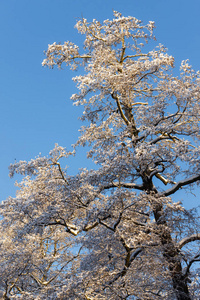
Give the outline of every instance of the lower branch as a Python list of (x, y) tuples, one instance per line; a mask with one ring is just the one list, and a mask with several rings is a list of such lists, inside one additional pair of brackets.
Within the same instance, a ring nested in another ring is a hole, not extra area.
[(200, 254), (196, 255), (192, 260), (190, 260), (186, 268), (185, 273), (185, 277), (187, 277), (190, 271), (190, 269), (193, 263), (198, 262), (200, 261)]

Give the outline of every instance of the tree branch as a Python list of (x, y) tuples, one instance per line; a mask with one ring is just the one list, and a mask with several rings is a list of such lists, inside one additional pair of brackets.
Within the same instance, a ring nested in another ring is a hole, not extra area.
[(182, 187), (198, 181), (199, 179), (200, 181), (200, 174), (196, 175), (195, 175), (188, 178), (184, 180), (182, 180), (177, 183), (171, 188), (161, 193), (159, 193), (159, 196), (168, 196), (173, 194)]
[(113, 92), (111, 95), (114, 100), (116, 100), (117, 106), (119, 110), (120, 114), (122, 118), (128, 127), (129, 123), (129, 122), (125, 116), (122, 110), (119, 100), (118, 95), (117, 97), (116, 93)]
[(116, 183), (118, 182), (113, 182), (113, 183), (103, 186), (100, 187), (100, 190), (104, 190), (112, 188), (118, 188), (122, 187), (127, 188), (140, 190), (144, 190), (144, 188), (143, 184), (138, 184), (130, 183), (120, 182)]
[(200, 254), (196, 255), (192, 260), (190, 260), (186, 268), (184, 276), (187, 277), (190, 271), (190, 267), (191, 267), (193, 263), (198, 262), (200, 261)]
[(181, 240), (178, 244), (179, 249), (180, 249), (185, 245), (188, 243), (195, 241), (200, 240), (200, 234), (194, 234)]
[(134, 86), (138, 84), (142, 79), (149, 75), (153, 75), (157, 70), (157, 67), (155, 70), (148, 73), (146, 73), (143, 75), (141, 77), (138, 81), (134, 83)]
[(118, 273), (115, 276), (108, 284), (109, 285), (115, 282), (119, 277), (123, 277), (126, 273), (133, 260), (142, 252), (143, 248), (139, 248), (136, 250), (131, 254), (131, 248), (127, 254), (127, 256), (125, 262), (124, 268)]

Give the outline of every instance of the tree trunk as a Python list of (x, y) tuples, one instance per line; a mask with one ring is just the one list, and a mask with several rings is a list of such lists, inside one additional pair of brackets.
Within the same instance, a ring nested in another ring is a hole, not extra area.
[(179, 249), (175, 246), (173, 241), (169, 230), (167, 227), (167, 223), (164, 216), (163, 211), (162, 204), (154, 203), (153, 202), (154, 209), (153, 209), (155, 220), (158, 226), (158, 234), (160, 238), (160, 240), (163, 246), (163, 255), (167, 262), (171, 277), (173, 285), (177, 300), (192, 300), (191, 296), (190, 295), (187, 282), (187, 278), (183, 274)]
[[(176, 296), (177, 300), (192, 300), (189, 291), (187, 281), (187, 277), (183, 275), (180, 255), (179, 250), (175, 245), (172, 239), (170, 231), (169, 231), (163, 210), (163, 204), (158, 201), (159, 199), (155, 197), (151, 204), (152, 206), (155, 219), (157, 226), (157, 233), (163, 246), (163, 255), (167, 262), (171, 277), (173, 286)], [(149, 180), (146, 176), (143, 179), (144, 186), (145, 184), (147, 194), (154, 193), (156, 196), (157, 192), (153, 185), (152, 180)]]

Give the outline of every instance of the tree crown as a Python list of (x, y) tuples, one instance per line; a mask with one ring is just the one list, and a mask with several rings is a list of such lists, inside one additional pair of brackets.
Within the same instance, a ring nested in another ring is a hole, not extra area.
[[(183, 300), (198, 299), (199, 280), (193, 268), (195, 262), (199, 261), (200, 252), (190, 245), (192, 241), (197, 244), (200, 238), (198, 219), (195, 219), (195, 211), (188, 211), (179, 203), (173, 202), (169, 196), (174, 194), (181, 188), (191, 187), (199, 183), (200, 177), (199, 150), (199, 129), (200, 81), (199, 72), (195, 72), (186, 60), (181, 63), (180, 76), (173, 76), (174, 59), (162, 45), (144, 53), (144, 47), (153, 37), (154, 22), (145, 25), (134, 17), (124, 17), (119, 13), (114, 11), (114, 20), (105, 20), (102, 24), (95, 20), (89, 22), (85, 19), (78, 21), (75, 27), (86, 37), (81, 52), (78, 46), (70, 42), (49, 45), (42, 65), (51, 67), (66, 65), (75, 70), (79, 67), (84, 67), (84, 73), (73, 78), (79, 91), (71, 97), (75, 105), (84, 105), (84, 111), (81, 118), (85, 123), (81, 130), (81, 135), (74, 146), (74, 151), (68, 153), (63, 147), (56, 145), (48, 157), (39, 157), (29, 162), (21, 161), (10, 166), (10, 174), (19, 173), (26, 175), (15, 199), (10, 198), (1, 205), (2, 243), (7, 250), (2, 256), (1, 264), (4, 271), (0, 287), (4, 292), (5, 297), (19, 297), (19, 299), (34, 299), (30, 297), (53, 299), (171, 299)], [(82, 169), (77, 175), (71, 176), (61, 167), (60, 160), (76, 153), (76, 147), (87, 145), (91, 146), (88, 154), (98, 166), (95, 170)], [(13, 264), (13, 253), (15, 253), (17, 264)], [(9, 242), (5, 235), (4, 230), (9, 235)], [(7, 268), (12, 264), (12, 272)]]

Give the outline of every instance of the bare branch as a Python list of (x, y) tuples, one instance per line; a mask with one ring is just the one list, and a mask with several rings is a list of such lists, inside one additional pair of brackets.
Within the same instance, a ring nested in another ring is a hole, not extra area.
[(147, 76), (149, 75), (153, 75), (157, 70), (157, 67), (154, 71), (147, 73), (146, 73), (140, 77), (140, 78), (136, 83), (135, 81), (134, 86), (136, 85), (143, 79)]
[(126, 273), (128, 269), (128, 268), (134, 259), (142, 252), (143, 248), (139, 248), (136, 250), (135, 250), (132, 254), (130, 249), (129, 252), (127, 254), (125, 261), (125, 265), (123, 269), (119, 273), (115, 275), (114, 279), (113, 279), (107, 284), (109, 285), (115, 282), (119, 277), (123, 277)]
[(187, 277), (190, 271), (190, 269), (193, 263), (198, 262), (200, 261), (200, 254), (196, 255), (192, 260), (190, 260), (186, 268), (184, 276)]

